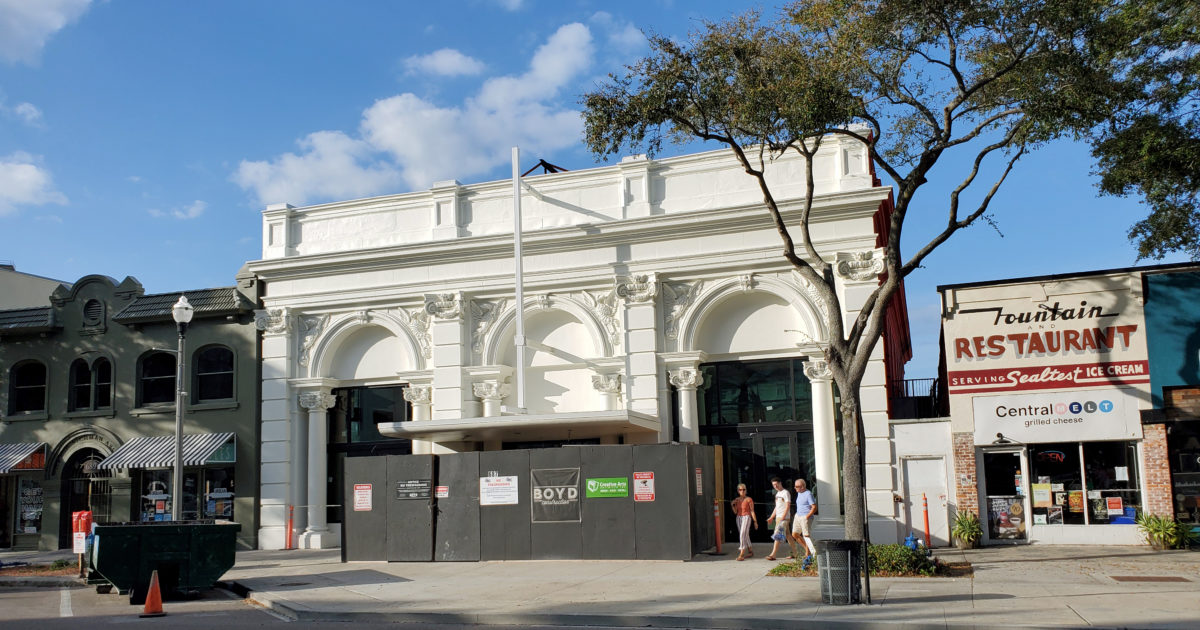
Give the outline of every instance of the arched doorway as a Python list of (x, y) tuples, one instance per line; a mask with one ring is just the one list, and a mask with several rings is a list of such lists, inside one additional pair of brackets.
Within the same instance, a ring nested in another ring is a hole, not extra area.
[(90, 510), (93, 514), (93, 522), (103, 523), (111, 521), (111, 490), (109, 482), (110, 471), (98, 469), (97, 465), (104, 459), (104, 455), (94, 448), (83, 448), (71, 455), (62, 467), (61, 484), (62, 491), (60, 523), (59, 548), (69, 548), (72, 543), (71, 528), (72, 512)]

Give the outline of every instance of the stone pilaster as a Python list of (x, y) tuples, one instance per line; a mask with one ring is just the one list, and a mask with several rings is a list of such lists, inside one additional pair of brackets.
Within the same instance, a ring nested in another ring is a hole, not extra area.
[(628, 381), (629, 409), (655, 416), (659, 415), (658, 387), (659, 375), (657, 356), (658, 349), (657, 308), (659, 286), (656, 274), (634, 274), (617, 279), (616, 294), (625, 300), (624, 322), (627, 363), (625, 373)]
[(299, 548), (316, 549), (335, 547), (339, 544), (338, 536), (330, 532), (326, 521), (327, 495), (327, 450), (328, 430), (327, 413), (336, 403), (336, 397), (326, 389), (301, 393), (298, 398), (300, 406), (308, 412), (308, 441), (307, 458), (308, 470), (307, 525), (299, 541)]
[(697, 367), (687, 367), (669, 371), (669, 382), (678, 389), (679, 412), (679, 442), (684, 443), (698, 443), (698, 419), (696, 403), (696, 391), (703, 383), (703, 375)]
[(261, 333), (262, 383), (260, 409), (260, 521), (257, 539), (259, 547), (265, 549), (283, 549), (286, 544), (287, 505), (303, 504), (306, 499), (302, 493), (305, 486), (303, 472), (298, 469), (304, 453), (305, 436), (301, 433), (303, 424), (295, 417), (296, 410), (288, 381), (296, 357), (293, 336), (295, 329), (294, 317), (287, 308), (255, 310), (255, 326)]
[(810, 383), (812, 400), (815, 480), (811, 480), (810, 486), (815, 489), (819, 509), (814, 524), (818, 536), (840, 536), (845, 529), (840, 507), (840, 477), (838, 466), (836, 415), (833, 396), (832, 375), (827, 362), (822, 359), (810, 359), (804, 363), (804, 372)]
[(470, 403), (474, 402), (464, 378), (465, 352), (470, 346), (470, 340), (464, 325), (465, 304), (462, 294), (458, 293), (426, 294), (424, 310), (431, 318), (430, 328), (432, 345), (433, 387), (432, 419), (456, 419), (469, 416)]

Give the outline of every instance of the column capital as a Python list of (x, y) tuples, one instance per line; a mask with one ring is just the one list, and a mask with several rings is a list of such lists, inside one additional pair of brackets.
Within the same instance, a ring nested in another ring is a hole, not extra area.
[(410, 384), (408, 387), (403, 389), (403, 397), (405, 401), (414, 404), (430, 404), (432, 399), (432, 385), (426, 384), (419, 385), (417, 384)]
[(337, 398), (331, 393), (324, 391), (312, 391), (300, 393), (298, 398), (300, 406), (312, 412), (316, 412), (328, 410), (336, 404)]
[(810, 382), (832, 381), (832, 373), (826, 360), (809, 360), (804, 362), (803, 372)]
[(620, 394), (622, 390), (622, 375), (618, 373), (611, 373), (607, 374), (593, 374), (591, 378), (593, 387), (599, 392), (607, 394)]
[(630, 303), (653, 303), (659, 292), (659, 285), (656, 273), (636, 274), (619, 277), (616, 283), (616, 294)]
[(511, 388), (507, 383), (503, 383), (495, 380), (477, 382), (472, 385), (472, 391), (475, 397), (479, 398), (485, 401), (498, 401), (509, 395)]
[(463, 297), (461, 293), (455, 292), (448, 293), (424, 294), (424, 310), (436, 320), (441, 321), (460, 321), (463, 317)]
[(254, 311), (254, 318), (256, 329), (269, 334), (285, 334), (290, 331), (291, 323), (290, 313), (288, 308), (284, 307), (277, 309), (259, 309)]
[(671, 384), (681, 390), (693, 390), (699, 387), (703, 382), (703, 374), (698, 368), (686, 367), (669, 371), (669, 379)]

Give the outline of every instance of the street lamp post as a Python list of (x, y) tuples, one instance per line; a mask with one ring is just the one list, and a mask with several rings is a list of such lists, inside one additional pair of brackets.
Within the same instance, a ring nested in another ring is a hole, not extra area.
[(177, 325), (178, 333), (175, 420), (175, 445), (174, 468), (172, 496), (172, 520), (181, 521), (183, 495), (183, 468), (182, 464), (183, 436), (183, 406), (187, 394), (184, 389), (185, 377), (185, 336), (187, 327), (193, 316), (193, 308), (182, 294), (172, 308), (172, 316)]

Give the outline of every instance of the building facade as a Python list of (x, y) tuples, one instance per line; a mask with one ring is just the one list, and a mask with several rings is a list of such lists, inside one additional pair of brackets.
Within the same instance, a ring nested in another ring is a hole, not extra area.
[(46, 306), (0, 311), (0, 547), (57, 549), (71, 546), (71, 512), (90, 509), (98, 523), (171, 519), (178, 334), (170, 309), (180, 295), (186, 295), (196, 311), (186, 334), (186, 400), (184, 412), (184, 477), (183, 518), (233, 519), (243, 524), (239, 543), (253, 549), (257, 532), (259, 368), (257, 332), (252, 322), (259, 286), (253, 276), (242, 274), (234, 287), (147, 295), (138, 280), (88, 276), (46, 295)]
[[(698, 442), (723, 446), (725, 487), (747, 482), (766, 513), (771, 500), (769, 476), (809, 478), (819, 500), (818, 531), (842, 536), (835, 392), (820, 347), (826, 336), (818, 294), (781, 258), (779, 240), (756, 186), (726, 151), (653, 161), (637, 156), (603, 168), (522, 178), (521, 183), (525, 382), (519, 382), (514, 240), (514, 183), (507, 181), (468, 185), (441, 181), (427, 191), (307, 207), (271, 206), (263, 212), (263, 258), (248, 266), (269, 288), (263, 301), (262, 512), (260, 547), (286, 546), (289, 506), (296, 507), (291, 543), (316, 548), (339, 544), (341, 462), (364, 453), (445, 453), (578, 444)], [(863, 147), (831, 137), (817, 156), (812, 232), (818, 252), (837, 267), (836, 286), (848, 319), (855, 316), (882, 271), (879, 230), (890, 210), (890, 190), (876, 185)], [(861, 392), (867, 431), (867, 481), (873, 512), (892, 514), (886, 388), (889, 340), (907, 337), (907, 316), (901, 312), (878, 347)], [(786, 220), (797, 221), (804, 195), (803, 162), (790, 156), (770, 164), (767, 173)], [(890, 365), (901, 371), (905, 357), (895, 350)], [(883, 516), (871, 524), (895, 529)]]
[[(1147, 267), (986, 282), (939, 287), (943, 308), (943, 377), (948, 390), (956, 509), (979, 512), (984, 525), (985, 542), (1137, 544), (1144, 542), (1134, 523), (1137, 512), (1171, 514), (1166, 433), (1162, 425), (1145, 424), (1155, 406), (1151, 376), (1157, 371), (1151, 348), (1157, 343), (1158, 369), (1180, 357), (1181, 330), (1171, 333), (1151, 315), (1177, 296), (1150, 299), (1151, 273), (1161, 267)], [(1174, 318), (1178, 308), (1158, 314)]]

